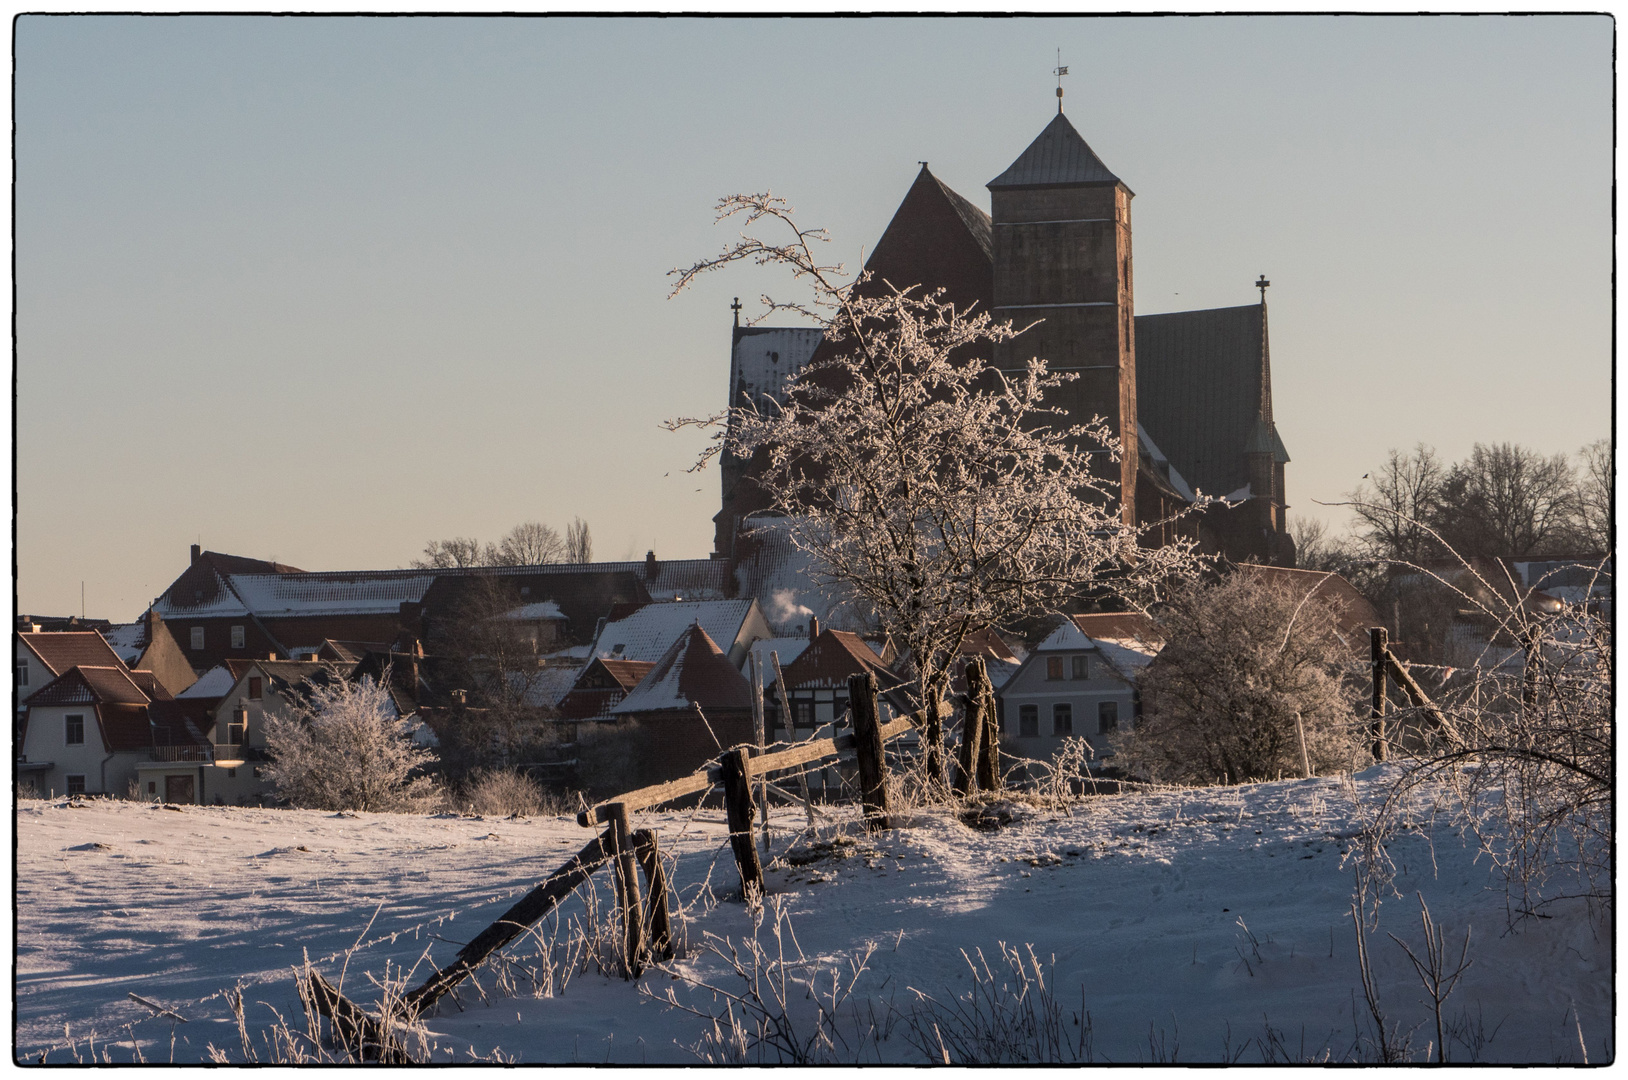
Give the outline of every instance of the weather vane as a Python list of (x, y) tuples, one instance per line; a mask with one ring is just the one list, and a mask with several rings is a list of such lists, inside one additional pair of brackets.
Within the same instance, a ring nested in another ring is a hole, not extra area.
[(1063, 110), (1062, 101), (1064, 94), (1061, 80), (1063, 76), (1069, 75), (1069, 68), (1060, 64), (1060, 47), (1058, 50), (1058, 63), (1054, 71), (1058, 81), (1056, 92), (1058, 100), (1058, 111), (1060, 115)]

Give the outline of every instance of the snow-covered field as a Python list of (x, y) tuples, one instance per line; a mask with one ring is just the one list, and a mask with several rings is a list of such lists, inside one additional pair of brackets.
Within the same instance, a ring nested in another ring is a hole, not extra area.
[[(1090, 799), (1058, 812), (1009, 803), (1012, 819), (993, 831), (972, 830), (945, 812), (916, 813), (905, 828), (867, 840), (839, 813), (855, 843), (809, 865), (769, 870), (770, 899), (783, 905), (803, 953), (836, 966), (870, 943), (877, 946), (853, 1000), (882, 1018), (906, 1013), (917, 989), (943, 998), (971, 986), (962, 951), (1028, 943), (1055, 963), (1051, 982), (1070, 1028), (1084, 1001), (1096, 1061), (1217, 1061), (1243, 1050), (1242, 1061), (1257, 1061), (1268, 1024), (1297, 1056), (1327, 1048), (1344, 1059), (1365, 1019), (1351, 916), (1354, 869), (1344, 857), (1355, 820), (1351, 798), (1375, 798), (1383, 767), (1347, 783), (1333, 779)], [(303, 1027), (290, 969), (307, 955), (333, 980), (353, 944), (343, 986), (362, 1003), (377, 999), (367, 979), (428, 954), (441, 962), (591, 836), (572, 821), (358, 814), (26, 800), (17, 809), (16, 1057), (60, 1062), (95, 1056), (131, 1061), (133, 1035), (150, 1061), (179, 1060), (203, 1059), (210, 1044), (244, 1060), (223, 990), (243, 984), (250, 1029), (263, 1030), (280, 1014)], [(1401, 897), (1386, 897), (1368, 942), (1384, 1010), (1414, 1032), (1416, 1054), (1436, 1031), (1418, 979), (1391, 933), (1420, 949), (1419, 892), (1457, 950), (1471, 926), (1470, 968), (1446, 1007), (1451, 1018), (1476, 1017), (1485, 1036), (1482, 1061), (1610, 1061), (1614, 1055), (1611, 928), (1574, 903), (1512, 928), (1499, 880), (1452, 829), (1440, 822), (1392, 844)], [(438, 1061), (490, 1056), (533, 1062), (691, 1063), (704, 1023), (590, 967), (555, 996), (541, 996), (525, 978), (502, 990), (490, 968), (427, 1021)], [(640, 981), (703, 1008), (712, 1003), (681, 976), (729, 981), (718, 959), (700, 947), (703, 932), (739, 940), (751, 932), (718, 810), (638, 816), (676, 857), (675, 885), (687, 906), (688, 956)], [(864, 1060), (922, 1061), (899, 1025), (858, 1052)], [(129, 999), (131, 992), (176, 1010), (187, 1021), (177, 1025)], [(602, 897), (610, 895), (608, 870), (595, 877)], [(781, 811), (775, 821), (791, 827), (801, 815)]]

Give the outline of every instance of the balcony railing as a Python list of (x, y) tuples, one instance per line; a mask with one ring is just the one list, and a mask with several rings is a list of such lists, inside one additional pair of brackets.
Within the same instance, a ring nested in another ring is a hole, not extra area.
[(207, 763), (213, 761), (212, 747), (192, 744), (188, 745), (158, 746), (152, 749), (152, 760), (164, 762), (200, 762)]

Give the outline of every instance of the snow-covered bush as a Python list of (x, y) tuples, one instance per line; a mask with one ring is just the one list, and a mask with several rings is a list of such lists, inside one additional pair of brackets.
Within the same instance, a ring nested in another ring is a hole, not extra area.
[(354, 682), (338, 678), (314, 685), (310, 697), (291, 715), (268, 712), (265, 728), (270, 761), (265, 772), (281, 796), (297, 807), (314, 809), (388, 811), (425, 809), (436, 794), (430, 779), (413, 774), (433, 759), (431, 751), (416, 744), (384, 685), (368, 676)]
[(530, 777), (518, 771), (494, 769), (480, 772), (474, 775), (465, 788), (467, 805), (473, 813), (484, 815), (536, 815), (543, 804), (543, 793), (539, 785)]
[(1355, 708), (1360, 692), (1348, 675), (1356, 659), (1336, 632), (1334, 611), (1312, 593), (1302, 598), (1274, 582), (1239, 572), (1213, 584), (1194, 583), (1177, 590), (1155, 616), (1167, 644), (1139, 680), (1144, 712), (1133, 731), (1118, 740), (1119, 763), (1134, 774), (1168, 782), (1233, 784), (1302, 774), (1301, 729), (1304, 733), (1306, 754), (1314, 771), (1350, 769), (1358, 752)]

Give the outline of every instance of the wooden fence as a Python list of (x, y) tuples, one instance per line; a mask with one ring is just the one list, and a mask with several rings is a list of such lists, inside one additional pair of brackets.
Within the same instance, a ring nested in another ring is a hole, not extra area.
[[(375, 1017), (351, 1002), (316, 971), (310, 974), (305, 988), (310, 1005), (331, 1022), (337, 1039), (367, 1060), (404, 1062), (407, 1058), (391, 1026), (421, 1016), (497, 951), (519, 937), (607, 864), (612, 866), (623, 933), (619, 951), (624, 976), (636, 977), (652, 959), (671, 959), (674, 946), (669, 910), (669, 890), (654, 830), (630, 830), (629, 814), (722, 786), (731, 846), (740, 874), (743, 899), (763, 893), (762, 867), (752, 835), (753, 782), (813, 763), (827, 764), (849, 757), (856, 761), (863, 820), (871, 831), (890, 827), (884, 746), (888, 741), (927, 724), (927, 709), (884, 723), (879, 722), (876, 680), (868, 673), (849, 679), (852, 731), (829, 739), (813, 740), (770, 753), (747, 747), (729, 748), (707, 767), (687, 777), (624, 793), (581, 812), (577, 823), (587, 828), (607, 828), (460, 950), (449, 965), (435, 969), (421, 985), (404, 995), (389, 1018)], [(963, 738), (961, 787), (977, 787), (982, 778), (1000, 776), (993, 704), (981, 664), (975, 664), (977, 675), (969, 677), (968, 734)]]

